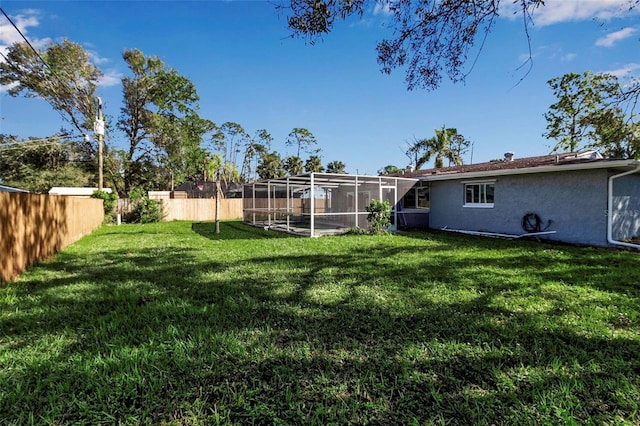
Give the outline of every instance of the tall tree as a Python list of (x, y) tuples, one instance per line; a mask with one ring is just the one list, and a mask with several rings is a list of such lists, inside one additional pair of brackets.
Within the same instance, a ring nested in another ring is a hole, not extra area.
[(312, 173), (310, 172), (315, 172), (319, 173), (324, 171), (324, 167), (322, 166), (322, 162), (320, 157), (316, 155), (312, 155), (306, 160), (305, 165), (305, 172)]
[(284, 164), (280, 155), (275, 151), (273, 151), (262, 155), (257, 170), (260, 179), (271, 179), (280, 178), (286, 176), (286, 170)]
[(328, 163), (326, 168), (326, 172), (328, 173), (337, 174), (346, 174), (346, 165), (341, 161), (335, 160)]
[(298, 175), (303, 173), (304, 169), (304, 164), (301, 158), (297, 156), (290, 156), (285, 159), (284, 166), (289, 175), (293, 176)]
[[(463, 162), (463, 157), (468, 151), (472, 144), (472, 142), (462, 135), (456, 132), (456, 133), (452, 135), (449, 145), (454, 154), (453, 157), (459, 159), (454, 163), (457, 165), (461, 165)], [(449, 159), (449, 165), (450, 167), (453, 160)]]
[(94, 178), (93, 170), (87, 167), (88, 162), (84, 161), (85, 153), (77, 143), (66, 140), (58, 134), (44, 139), (33, 139), (25, 141), (18, 141), (17, 138), (4, 135), (0, 135), (0, 182), (5, 185), (16, 187), (39, 193), (46, 193), (54, 186), (89, 186)]
[(90, 60), (90, 56), (80, 45), (65, 39), (59, 44), (51, 43), (42, 51), (36, 52), (26, 43), (16, 43), (9, 47), (5, 56), (7, 60), (0, 63), (0, 84), (9, 87), (7, 93), (12, 96), (39, 97), (46, 101), (78, 130), (83, 133), (93, 130), (96, 107), (96, 89), (98, 81), (103, 74)]
[(271, 134), (265, 129), (259, 129), (256, 133), (255, 139), (256, 139), (258, 143), (262, 145), (265, 149), (266, 151), (270, 151), (272, 142), (273, 142), (273, 138)]
[(612, 108), (598, 111), (591, 117), (591, 124), (598, 139), (599, 140), (586, 147), (598, 149), (605, 158), (629, 159), (640, 159), (640, 123), (627, 120), (620, 108)]
[(255, 138), (248, 138), (245, 147), (244, 157), (240, 177), (243, 182), (249, 182), (255, 179), (257, 172), (253, 173), (257, 169), (257, 165), (261, 156), (269, 151), (271, 143), (273, 139), (266, 129), (261, 129), (256, 132)]
[(153, 124), (155, 131), (151, 138), (155, 147), (156, 156), (158, 163), (164, 171), (165, 179), (170, 181), (170, 189), (173, 190), (175, 185), (181, 184), (199, 172), (199, 166), (206, 157), (206, 151), (201, 147), (203, 135), (215, 129), (215, 124), (208, 120), (203, 119), (193, 112), (181, 117), (177, 117), (172, 114), (156, 115)]
[(220, 131), (215, 134), (213, 140), (215, 148), (220, 152), (223, 158), (224, 162), (236, 165), (238, 168), (238, 155), (240, 154), (250, 138), (246, 131), (240, 124), (233, 122), (226, 122), (220, 126)]
[(542, 135), (557, 141), (551, 152), (561, 150), (576, 151), (579, 147), (593, 144), (598, 142), (599, 137), (593, 124), (599, 114), (612, 108), (613, 100), (620, 96), (620, 86), (615, 76), (608, 74), (594, 74), (588, 71), (582, 74), (570, 73), (547, 81), (558, 101), (551, 105), (549, 111), (544, 115), (547, 121), (547, 131)]
[[(168, 67), (158, 57), (146, 57), (139, 49), (124, 50), (123, 57), (133, 75), (122, 78), (124, 104), (117, 127), (126, 134), (129, 144), (124, 163), (124, 188), (127, 192), (135, 187), (140, 186), (149, 188), (163, 184), (157, 177), (166, 173), (167, 163), (172, 168), (176, 163), (176, 157), (186, 155), (186, 151), (196, 157), (201, 156), (200, 142), (205, 133), (213, 127), (212, 123), (202, 119), (197, 115), (199, 97), (192, 82)], [(161, 156), (168, 159), (169, 163), (160, 161)]]
[(287, 146), (294, 146), (297, 148), (296, 155), (299, 158), (301, 150), (304, 152), (311, 154), (315, 154), (319, 152), (319, 149), (313, 149), (312, 146), (317, 145), (317, 140), (313, 134), (309, 130), (305, 128), (294, 128), (288, 136), (286, 143)]
[(394, 165), (387, 165), (377, 171), (378, 175), (387, 175), (391, 174), (402, 173), (403, 171), (404, 170)]
[(389, 74), (393, 69), (406, 67), (407, 89), (424, 88), (432, 90), (440, 86), (443, 75), (447, 75), (454, 82), (464, 81), (468, 73), (464, 68), (476, 41), (480, 38), (480, 46), (474, 56), (479, 54), (485, 39), (493, 28), (503, 5), (512, 5), (523, 17), (525, 29), (529, 23), (531, 13), (538, 7), (544, 6), (544, 0), (402, 0), (398, 1), (364, 0), (289, 0), (286, 5), (280, 5), (279, 9), (286, 9), (288, 26), (293, 31), (292, 36), (300, 37), (312, 43), (332, 31), (336, 21), (346, 19), (351, 16), (362, 16), (366, 9), (379, 2), (385, 6), (391, 17), (388, 26), (394, 37), (381, 40), (377, 46), (378, 62), (383, 72)]
[(449, 164), (461, 165), (463, 162), (456, 149), (452, 149), (452, 141), (460, 136), (455, 128), (447, 128), (444, 126), (440, 129), (435, 129), (435, 136), (430, 138), (421, 139), (417, 140), (411, 145), (407, 151), (407, 155), (411, 154), (415, 156), (416, 160), (415, 168), (417, 170), (430, 160), (435, 157), (434, 168), (440, 168), (444, 167), (444, 159), (449, 160)]

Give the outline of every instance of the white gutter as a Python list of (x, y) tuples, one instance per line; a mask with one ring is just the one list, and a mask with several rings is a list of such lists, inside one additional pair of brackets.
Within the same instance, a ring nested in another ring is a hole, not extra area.
[(626, 176), (632, 174), (640, 172), (640, 164), (636, 164), (634, 169), (632, 170), (615, 175), (610, 176), (608, 180), (608, 190), (607, 223), (607, 241), (609, 244), (633, 248), (636, 249), (640, 249), (640, 245), (638, 244), (628, 243), (616, 240), (613, 240), (613, 181), (618, 178)]

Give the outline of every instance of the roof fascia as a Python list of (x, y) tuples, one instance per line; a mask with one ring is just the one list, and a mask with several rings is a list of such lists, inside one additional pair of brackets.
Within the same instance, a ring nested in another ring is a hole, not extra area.
[(426, 181), (442, 181), (447, 180), (470, 179), (510, 175), (529, 174), (570, 171), (629, 167), (632, 168), (640, 165), (640, 161), (636, 160), (615, 160), (610, 161), (587, 163), (560, 165), (541, 166), (515, 169), (491, 170), (487, 171), (460, 173), (456, 173), (440, 175), (431, 175), (418, 177), (419, 180)]

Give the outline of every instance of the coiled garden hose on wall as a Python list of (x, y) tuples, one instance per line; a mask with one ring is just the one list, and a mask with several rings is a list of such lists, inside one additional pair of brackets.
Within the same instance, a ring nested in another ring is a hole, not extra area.
[(538, 214), (534, 213), (528, 213), (523, 216), (521, 221), (521, 225), (523, 230), (528, 233), (532, 233), (543, 232), (547, 230), (553, 222), (552, 220), (548, 220), (546, 225), (544, 229), (542, 227), (542, 220)]

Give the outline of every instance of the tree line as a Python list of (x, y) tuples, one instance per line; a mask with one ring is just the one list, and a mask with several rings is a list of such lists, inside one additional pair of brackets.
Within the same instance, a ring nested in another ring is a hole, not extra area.
[[(219, 172), (241, 181), (254, 178), (277, 177), (298, 172), (324, 170), (317, 151), (305, 151), (310, 132), (292, 131), (286, 142), (297, 147), (297, 155), (284, 158), (270, 148), (268, 131), (260, 129), (251, 137), (236, 123), (226, 123), (220, 127), (198, 115), (198, 96), (192, 83), (154, 57), (146, 57), (138, 50), (129, 50), (123, 56), (133, 74), (122, 79), (124, 100), (120, 116), (108, 130), (125, 132), (129, 150), (107, 149), (105, 165), (113, 187), (125, 191), (134, 186), (165, 187), (190, 177), (200, 176), (205, 179)], [(526, 36), (535, 9), (547, 7), (543, 0), (494, 0), (462, 1), (417, 0), (394, 2), (371, 0), (292, 0), (275, 6), (286, 13), (286, 22), (294, 37), (303, 38), (312, 43), (330, 33), (338, 21), (361, 15), (374, 3), (387, 9), (393, 36), (377, 43), (378, 62), (384, 74), (405, 67), (407, 89), (437, 90), (444, 76), (455, 82), (463, 81), (468, 73), (463, 69), (470, 55), (473, 60), (480, 54), (503, 5), (511, 4), (513, 12), (521, 15)], [(639, 158), (637, 114), (633, 114), (640, 95), (640, 80), (634, 79), (621, 83), (615, 75), (586, 73), (572, 73), (550, 80), (549, 84), (558, 100), (545, 115), (548, 125), (544, 137), (557, 140), (551, 152), (587, 148), (598, 149), (608, 158)], [(95, 90), (102, 72), (90, 62), (88, 54), (78, 45), (65, 40), (58, 45), (53, 44), (41, 53), (35, 52), (26, 44), (15, 44), (8, 49), (6, 62), (0, 63), (0, 84), (9, 85), (9, 95), (37, 96), (46, 100), (82, 133), (90, 132), (95, 116)], [(443, 126), (430, 138), (415, 139), (405, 152), (418, 169), (433, 158), (437, 166), (459, 164), (470, 143), (454, 129)], [(37, 161), (46, 163), (67, 150), (72, 163), (84, 164), (81, 175), (94, 176), (95, 142), (80, 141), (73, 147), (60, 144), (56, 152), (47, 153)], [(335, 161), (326, 165), (327, 172), (344, 171), (343, 162)], [(0, 142), (17, 150), (14, 137), (2, 135)], [(626, 13), (633, 13), (640, 0), (627, 0)], [(36, 149), (20, 154), (23, 159), (33, 158)], [(5, 169), (0, 163), (0, 178), (5, 184), (10, 181), (2, 174)], [(62, 132), (51, 139), (68, 140), (68, 135)], [(310, 155), (304, 163), (300, 157), (301, 151)], [(24, 173), (29, 175), (34, 167), (22, 167)], [(400, 169), (390, 165), (380, 170)], [(202, 146), (203, 141), (210, 141), (210, 147)], [(45, 145), (33, 145), (41, 150)]]
[[(169, 190), (186, 181), (222, 179), (240, 183), (308, 172), (346, 173), (344, 162), (336, 160), (323, 165), (317, 139), (307, 128), (295, 127), (288, 135), (286, 145), (295, 149), (296, 154), (284, 158), (272, 148), (273, 136), (265, 129), (259, 129), (252, 135), (238, 123), (228, 122), (218, 125), (200, 114), (198, 93), (194, 84), (155, 56), (148, 56), (136, 48), (123, 51), (123, 59), (130, 73), (122, 78), (122, 104), (118, 116), (106, 122), (106, 142), (103, 156), (105, 185), (122, 194), (127, 194), (138, 187), (144, 190)], [(35, 51), (27, 42), (16, 43), (8, 48), (5, 61), (0, 64), (0, 83), (8, 88), (9, 96), (41, 97), (60, 113), (69, 127), (43, 140), (31, 137), (20, 139), (14, 135), (0, 135), (0, 183), (43, 193), (53, 186), (96, 186), (98, 142), (84, 136), (93, 133), (97, 113), (96, 96), (98, 83), (104, 72), (91, 62), (89, 54), (78, 44), (65, 39), (60, 43), (50, 43), (43, 51)], [(126, 139), (125, 149), (119, 149), (111, 142), (118, 131)]]

